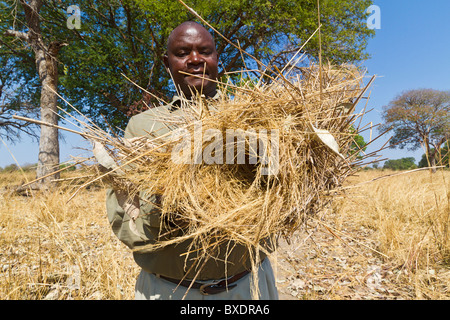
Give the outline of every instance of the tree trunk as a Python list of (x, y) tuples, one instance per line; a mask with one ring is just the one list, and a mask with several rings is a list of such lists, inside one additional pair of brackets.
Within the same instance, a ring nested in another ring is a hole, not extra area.
[(436, 152), (431, 152), (430, 156), (429, 157), (430, 164), (431, 170), (432, 173), (436, 173), (437, 172), (436, 165)]
[(433, 153), (431, 150), (430, 146), (430, 142), (428, 138), (425, 138), (424, 141), (425, 146), (426, 150), (426, 156), (428, 161), (429, 167), (431, 167), (430, 171), (433, 173), (436, 173), (437, 169), (435, 168), (436, 164), (436, 149)]
[[(55, 41), (46, 46), (43, 40), (40, 25), (40, 19), (39, 12), (44, 2), (41, 0), (20, 1), (24, 9), (27, 27), (29, 29), (27, 33), (12, 31), (9, 33), (26, 41), (32, 49), (35, 55), (36, 67), (42, 87), (40, 100), (41, 116), (41, 120), (53, 124), (58, 124), (57, 105), (58, 62), (57, 57), (59, 49), (65, 44)], [(41, 130), (39, 144), (39, 151), (37, 173), (37, 178), (42, 178), (39, 184), (43, 187), (49, 187), (53, 179), (59, 178), (59, 173), (51, 174), (59, 169), (59, 152), (58, 129), (47, 126), (41, 125)]]
[[(36, 53), (36, 64), (38, 73), (42, 84), (40, 101), (41, 115), (41, 120), (53, 124), (58, 124), (57, 107), (57, 95), (58, 69), (56, 56), (59, 49), (59, 43), (51, 43), (46, 53), (43, 49)], [(50, 174), (59, 169), (59, 150), (58, 129), (49, 126), (41, 125), (41, 131), (39, 143), (39, 151), (37, 173), (37, 178), (46, 177), (40, 180), (40, 184), (48, 186), (51, 184), (51, 180), (59, 178), (59, 173)]]

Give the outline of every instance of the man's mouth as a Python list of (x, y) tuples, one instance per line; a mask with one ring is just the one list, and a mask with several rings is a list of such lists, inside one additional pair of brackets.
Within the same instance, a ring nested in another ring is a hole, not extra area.
[(208, 75), (208, 73), (203, 71), (191, 71), (189, 72), (190, 71), (186, 72), (190, 74), (185, 76), (194, 75), (195, 77), (199, 77), (199, 76), (203, 77), (203, 76), (207, 77)]

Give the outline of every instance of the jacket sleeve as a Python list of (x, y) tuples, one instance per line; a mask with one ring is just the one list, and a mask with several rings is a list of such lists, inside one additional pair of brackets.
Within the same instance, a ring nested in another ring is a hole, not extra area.
[[(140, 193), (140, 199), (146, 199), (148, 201), (140, 200), (140, 212), (138, 217), (135, 221), (139, 236), (132, 232), (129, 226), (130, 217), (126, 214), (124, 210), (119, 204), (115, 193), (113, 189), (108, 189), (106, 193), (106, 206), (107, 216), (113, 232), (122, 242), (132, 249), (137, 248), (140, 246), (154, 242), (160, 239), (160, 234), (165, 234), (168, 236), (175, 236), (179, 233), (177, 231), (169, 232), (166, 228), (161, 229), (164, 225), (161, 220), (160, 211), (153, 203), (157, 203), (157, 195), (147, 195), (143, 189)], [(138, 136), (139, 128), (136, 128), (136, 121), (133, 116), (129, 122), (125, 131), (124, 138), (132, 138)]]

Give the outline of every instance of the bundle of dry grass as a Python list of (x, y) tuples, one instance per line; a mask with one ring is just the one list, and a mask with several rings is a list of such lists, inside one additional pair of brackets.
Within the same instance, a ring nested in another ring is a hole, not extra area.
[(116, 190), (119, 201), (130, 216), (130, 228), (139, 234), (133, 222), (140, 216), (139, 201), (149, 201), (150, 195), (159, 195), (161, 215), (161, 230), (182, 229), (182, 236), (172, 237), (168, 234), (160, 234), (160, 240), (138, 250), (154, 250), (191, 239), (190, 259), (197, 259), (198, 263), (216, 257), (218, 247), (224, 244), (237, 243), (248, 247), (251, 260), (254, 265), (259, 261), (258, 253), (271, 251), (268, 239), (282, 236), (288, 239), (309, 217), (313, 217), (325, 207), (339, 191), (346, 178), (354, 173), (362, 162), (354, 137), (359, 134), (357, 122), (365, 113), (355, 114), (355, 108), (372, 81), (363, 87), (364, 73), (357, 67), (349, 65), (319, 67), (313, 64), (291, 78), (279, 71), (270, 76), (265, 73), (258, 79), (245, 81), (240, 85), (219, 82), (219, 99), (205, 99), (200, 94), (191, 100), (182, 99), (181, 113), (171, 114), (154, 110), (152, 118), (163, 123), (169, 130), (167, 134), (161, 135), (149, 131), (147, 136), (128, 140), (107, 133), (91, 123), (81, 123), (84, 131), (80, 134), (93, 142), (95, 158), (104, 170), (96, 171), (93, 178), (82, 187), (99, 180), (105, 181)]
[(183, 236), (171, 239), (161, 236), (162, 241), (148, 245), (144, 250), (154, 250), (163, 246), (193, 239), (192, 250), (197, 250), (210, 257), (218, 245), (231, 241), (265, 250), (260, 245), (266, 238), (281, 235), (287, 238), (300, 227), (308, 216), (313, 216), (328, 204), (345, 179), (357, 169), (358, 150), (353, 139), (358, 133), (352, 124), (363, 115), (354, 113), (354, 108), (365, 90), (362, 86), (364, 76), (358, 68), (348, 65), (336, 67), (328, 66), (322, 70), (320, 79), (318, 66), (312, 64), (293, 79), (287, 80), (281, 73), (267, 84), (260, 81), (249, 81), (240, 86), (220, 83), (221, 94), (218, 100), (205, 100), (199, 96), (195, 99), (182, 101), (183, 114), (167, 117), (167, 113), (154, 112), (153, 118), (164, 123), (171, 131), (163, 136), (150, 132), (148, 136), (129, 141), (100, 133), (97, 129), (89, 133), (90, 137), (97, 135), (96, 146), (101, 164), (113, 170), (99, 177), (108, 178), (115, 189), (126, 190), (128, 210), (135, 220), (139, 212), (134, 198), (140, 192), (161, 195), (160, 208), (165, 231), (171, 225), (182, 226)]

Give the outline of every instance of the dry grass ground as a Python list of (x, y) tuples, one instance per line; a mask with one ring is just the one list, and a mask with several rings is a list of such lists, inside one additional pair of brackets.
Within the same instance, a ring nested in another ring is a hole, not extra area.
[[(132, 299), (134, 295), (134, 284), (138, 271), (130, 253), (113, 235), (106, 218), (105, 205), (105, 192), (103, 188), (93, 188), (83, 191), (70, 202), (66, 202), (74, 191), (70, 187), (50, 194), (35, 194), (28, 197), (13, 195), (6, 190), (0, 196), (0, 299)], [(0, 179), (1, 188), (13, 182), (15, 178), (2, 175)], [(16, 182), (22, 179), (16, 175)]]
[[(381, 179), (347, 191), (346, 197), (340, 197), (325, 214), (322, 222), (312, 221), (303, 233), (290, 245), (282, 244), (279, 251), (277, 277), (282, 297), (289, 299), (450, 299), (450, 171), (441, 171), (433, 175), (426, 171), (422, 171)], [(366, 171), (351, 179), (355, 183), (371, 180), (394, 172)]]
[[(338, 197), (333, 206), (323, 213), (322, 221), (311, 221), (291, 244), (281, 242), (280, 249), (271, 258), (276, 264), (277, 285), (282, 299), (450, 299), (450, 171), (441, 171), (433, 175), (424, 171), (381, 179), (349, 190), (344, 197)], [(100, 187), (83, 190), (71, 201), (66, 202), (75, 190), (68, 186), (50, 194), (16, 195), (10, 192), (9, 186), (19, 184), (24, 178), (19, 173), (3, 174), (0, 179), (0, 299), (133, 299), (135, 280), (139, 271), (128, 249), (114, 237), (107, 221), (104, 203), (105, 191)], [(392, 172), (364, 171), (350, 182), (363, 182)]]

